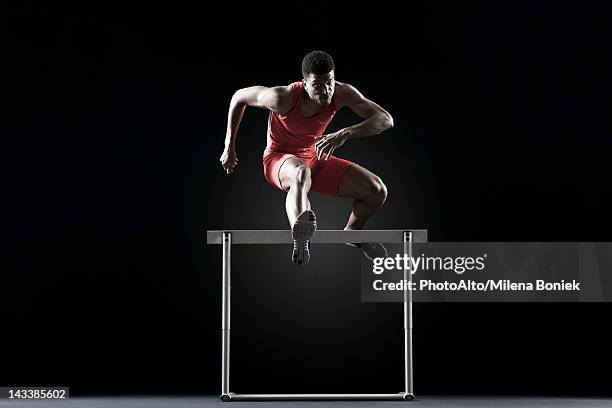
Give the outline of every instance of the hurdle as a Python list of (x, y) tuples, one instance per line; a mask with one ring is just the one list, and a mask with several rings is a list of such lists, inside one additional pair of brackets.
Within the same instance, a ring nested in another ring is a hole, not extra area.
[[(290, 230), (207, 230), (207, 244), (218, 244), (222, 246), (222, 363), (221, 400), (225, 402), (236, 401), (257, 401), (352, 400), (406, 400), (410, 401), (414, 399), (413, 385), (412, 314), (412, 292), (404, 288), (403, 295), (404, 345), (404, 391), (394, 394), (237, 394), (230, 391), (230, 371), (231, 293), (231, 250), (233, 244), (293, 244), (293, 239)], [(403, 244), (403, 254), (412, 257), (413, 243), (428, 243), (428, 231), (421, 229), (400, 229), (398, 230), (318, 230), (311, 241), (314, 244), (333, 244), (377, 242)], [(411, 283), (413, 278), (409, 267), (403, 269), (403, 278)]]

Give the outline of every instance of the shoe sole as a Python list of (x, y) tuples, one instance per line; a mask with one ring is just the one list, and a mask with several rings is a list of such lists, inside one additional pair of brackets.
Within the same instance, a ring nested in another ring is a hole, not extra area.
[(299, 215), (292, 229), (292, 237), (294, 241), (294, 246), (292, 254), (292, 261), (299, 265), (304, 265), (308, 263), (310, 259), (309, 242), (314, 235), (317, 227), (316, 222), (316, 216), (314, 212), (308, 209)]

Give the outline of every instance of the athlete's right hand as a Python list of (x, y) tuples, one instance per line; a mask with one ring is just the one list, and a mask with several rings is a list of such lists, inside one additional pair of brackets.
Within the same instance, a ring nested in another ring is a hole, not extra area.
[(238, 159), (235, 150), (231, 148), (225, 148), (220, 158), (221, 165), (227, 174), (231, 174), (238, 163)]

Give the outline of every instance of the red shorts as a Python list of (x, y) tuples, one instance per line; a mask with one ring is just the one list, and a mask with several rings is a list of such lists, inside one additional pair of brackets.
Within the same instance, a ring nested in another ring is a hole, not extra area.
[(330, 195), (339, 196), (339, 187), (342, 179), (347, 170), (356, 163), (333, 156), (326, 160), (318, 160), (316, 155), (311, 158), (304, 159), (291, 154), (283, 153), (271, 153), (263, 157), (264, 176), (269, 183), (278, 188), (285, 191), (281, 185), (279, 176), (281, 167), (286, 160), (292, 157), (296, 157), (303, 161), (311, 170), (311, 179), (312, 181), (311, 190), (321, 193)]

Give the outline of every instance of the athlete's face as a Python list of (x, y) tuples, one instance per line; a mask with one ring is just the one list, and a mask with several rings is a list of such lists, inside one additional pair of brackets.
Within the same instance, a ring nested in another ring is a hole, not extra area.
[(322, 106), (326, 106), (330, 104), (334, 93), (335, 85), (334, 71), (333, 70), (326, 74), (318, 75), (310, 74), (304, 78), (304, 88), (311, 99)]

